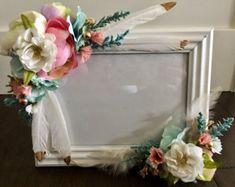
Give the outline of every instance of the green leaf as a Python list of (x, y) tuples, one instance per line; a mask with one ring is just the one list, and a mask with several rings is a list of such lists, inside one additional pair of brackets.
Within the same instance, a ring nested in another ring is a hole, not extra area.
[(24, 85), (28, 85), (31, 80), (35, 74), (36, 73), (26, 70), (24, 72)]
[(33, 28), (34, 26), (32, 22), (27, 18), (28, 17), (23, 14), (21, 14), (21, 19), (25, 29)]
[(32, 92), (30, 96), (26, 96), (26, 98), (28, 101), (28, 102), (32, 103), (36, 103), (40, 101), (46, 94), (47, 88), (43, 87), (33, 87)]
[(167, 180), (168, 186), (172, 186), (176, 184), (179, 180), (179, 179), (174, 176), (173, 175), (169, 173), (169, 174), (166, 180)]
[(14, 97), (9, 97), (4, 99), (4, 104), (9, 107), (14, 107), (18, 105), (19, 104), (18, 100)]
[(162, 133), (162, 138), (160, 143), (160, 147), (163, 151), (167, 151), (168, 147), (172, 142), (174, 140), (175, 140), (182, 131), (182, 129), (175, 126), (169, 125), (171, 126), (167, 126), (164, 130), (163, 135)]
[(210, 169), (214, 169), (220, 167), (221, 164), (214, 161), (208, 154), (204, 153), (203, 156), (204, 164), (204, 168)]
[(86, 21), (87, 16), (86, 15), (86, 14), (82, 12), (80, 7), (78, 5), (78, 9), (75, 21), (74, 22), (72, 25), (73, 29), (73, 32), (77, 41), (77, 42), (81, 39), (82, 35), (82, 28), (84, 25)]
[(11, 71), (14, 76), (18, 78), (23, 79), (24, 69), (21, 62), (20, 61), (18, 56), (14, 55), (13, 54), (11, 61), (10, 60)]

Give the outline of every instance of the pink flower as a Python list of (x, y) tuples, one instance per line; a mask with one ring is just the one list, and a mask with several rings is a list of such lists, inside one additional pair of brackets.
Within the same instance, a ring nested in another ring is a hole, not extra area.
[(70, 11), (70, 9), (69, 9), (62, 4), (58, 2), (54, 2), (56, 3), (48, 4), (43, 5), (42, 10), (41, 8), (41, 13), (45, 16), (47, 20), (53, 19), (57, 17), (63, 17), (65, 18)]
[(80, 50), (80, 59), (81, 63), (85, 63), (90, 57), (92, 53), (92, 49), (91, 46), (84, 46), (86, 47), (82, 47)]
[(104, 41), (104, 33), (102, 32), (91, 32), (91, 40), (96, 43), (100, 45), (102, 45)]
[(153, 147), (150, 149), (150, 153), (149, 160), (151, 162), (152, 166), (157, 167), (159, 166), (157, 165), (164, 163), (164, 154), (160, 148), (157, 148)]
[(18, 81), (15, 79), (11, 77), (10, 80), (9, 86), (11, 87), (11, 92), (13, 92), (17, 99), (24, 98), (26, 96), (30, 96), (32, 92), (32, 88), (33, 87), (24, 85), (19, 81)]
[(210, 134), (206, 133), (202, 133), (199, 137), (198, 141), (200, 145), (205, 145), (211, 142), (212, 140), (212, 138)]
[(38, 74), (38, 76), (40, 76), (50, 80), (57, 79), (59, 79), (70, 72), (70, 71), (78, 66), (77, 52), (75, 47), (75, 43), (69, 31), (69, 24), (65, 19), (61, 17), (57, 17), (48, 21), (46, 29), (46, 33), (49, 33), (55, 35), (56, 39), (55, 43), (57, 47), (57, 54), (55, 62), (53, 65), (52, 69), (49, 73), (45, 73), (45, 72), (41, 70)]

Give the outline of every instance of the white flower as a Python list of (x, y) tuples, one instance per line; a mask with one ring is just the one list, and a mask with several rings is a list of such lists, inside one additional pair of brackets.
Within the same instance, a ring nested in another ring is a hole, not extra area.
[[(12, 21), (9, 26), (9, 31), (4, 34), (0, 41), (1, 46), (2, 50), (7, 51), (8, 51), (12, 48), (18, 37), (21, 33), (25, 31), (21, 18), (18, 17), (18, 18)], [(39, 34), (43, 34), (45, 32), (46, 24), (47, 22), (45, 17), (41, 14), (37, 12), (33, 11), (22, 12), (21, 14), (25, 15), (34, 26), (34, 28)]]
[(27, 29), (26, 31), (19, 36), (16, 43), (14, 47), (14, 49), (19, 57), (20, 60), (25, 69), (36, 73), (42, 69), (43, 71), (48, 72), (52, 69), (53, 64), (55, 61), (57, 52), (57, 48), (55, 42), (56, 37), (52, 34), (42, 34), (40, 35), (36, 33), (32, 30), (31, 29)]
[(212, 145), (211, 149), (213, 153), (221, 154), (222, 149), (222, 145), (221, 140), (217, 137), (215, 138), (213, 138), (212, 141)]
[(25, 111), (29, 114), (34, 114), (38, 112), (37, 105), (31, 105), (33, 104), (29, 105), (28, 105), (25, 110), (27, 110)]
[(170, 150), (165, 154), (165, 158), (168, 170), (172, 175), (179, 178), (184, 182), (191, 182), (195, 181), (197, 176), (203, 173), (203, 169), (204, 165), (203, 160), (203, 155), (202, 157), (203, 152), (201, 148), (190, 143), (186, 145), (183, 141), (180, 141), (176, 142), (172, 145)]

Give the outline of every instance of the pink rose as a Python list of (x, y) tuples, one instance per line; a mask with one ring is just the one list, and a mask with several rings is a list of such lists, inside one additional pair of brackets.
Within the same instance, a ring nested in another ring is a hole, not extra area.
[(32, 88), (33, 87), (24, 85), (19, 81), (18, 81), (12, 77), (11, 76), (9, 86), (11, 87), (11, 91), (9, 92), (13, 92), (17, 99), (24, 98), (26, 96), (30, 96), (32, 92)]
[(48, 21), (46, 29), (46, 33), (49, 33), (55, 35), (56, 39), (55, 43), (57, 47), (57, 54), (55, 62), (52, 69), (49, 73), (44, 72), (41, 70), (38, 74), (38, 76), (40, 76), (50, 80), (57, 79), (59, 79), (70, 72), (70, 71), (78, 66), (78, 62), (77, 53), (74, 40), (69, 31), (69, 24), (65, 19), (61, 17), (57, 17)]
[(202, 133), (199, 137), (198, 141), (200, 145), (205, 145), (211, 142), (212, 140), (212, 138), (210, 134), (206, 133)]
[(80, 59), (81, 63), (85, 63), (90, 57), (92, 53), (92, 49), (91, 46), (84, 46), (86, 47), (82, 47), (80, 50)]
[(150, 149), (150, 153), (149, 160), (151, 162), (152, 166), (157, 167), (159, 166), (157, 165), (164, 163), (164, 154), (160, 148), (157, 148), (153, 147)]
[(102, 45), (104, 41), (104, 33), (102, 32), (91, 32), (91, 40), (96, 43), (100, 45)]

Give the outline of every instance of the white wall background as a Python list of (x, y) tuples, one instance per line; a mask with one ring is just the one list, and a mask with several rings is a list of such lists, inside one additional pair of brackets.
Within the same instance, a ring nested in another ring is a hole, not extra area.
[[(154, 21), (138, 28), (160, 28), (171, 27), (169, 28), (178, 27), (215, 27), (214, 53), (213, 58), (212, 81), (212, 89), (220, 86), (224, 90), (235, 90), (235, 0), (176, 0), (177, 6), (174, 10)], [(75, 13), (77, 4), (79, 4), (86, 13), (91, 17), (97, 19), (105, 15), (111, 14), (117, 10), (130, 10), (131, 12), (145, 8), (154, 4), (164, 2), (164, 0), (88, 0), (69, 0), (71, 1), (63, 0), (59, 0), (66, 5), (72, 8)], [(39, 11), (42, 4), (53, 2), (53, 0), (39, 0), (35, 1), (15, 0), (0, 0), (1, 5), (0, 8), (0, 31), (6, 30), (9, 22), (13, 19), (21, 12), (27, 10), (37, 10)], [(0, 57), (0, 94), (6, 93), (6, 88), (4, 87), (7, 81), (6, 75), (10, 72), (7, 61), (9, 59), (5, 57)]]

